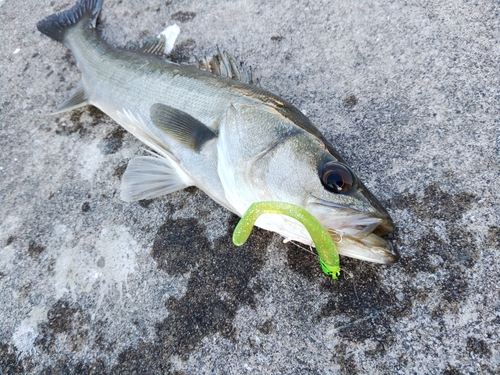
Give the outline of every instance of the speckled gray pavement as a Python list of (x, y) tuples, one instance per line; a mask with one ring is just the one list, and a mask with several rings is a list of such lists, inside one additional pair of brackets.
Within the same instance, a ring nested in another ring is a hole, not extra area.
[(500, 374), (500, 183), (500, 60), (500, 3), (496, 1), (255, 1), (105, 0), (98, 27), (109, 42), (121, 46), (156, 34), (169, 24), (178, 23), (182, 30), (172, 57), (183, 62), (213, 54), (217, 45), (254, 68), (261, 86), (289, 100), (310, 117), (390, 211), (399, 229), (392, 238), (403, 258), (391, 268), (342, 258), (343, 276), (335, 282), (323, 275), (313, 254), (283, 242), (278, 235), (256, 229), (247, 245), (238, 249), (231, 244), (231, 233), (238, 219), (193, 187), (156, 200), (128, 204), (119, 200), (120, 178), (129, 159), (145, 153), (141, 144), (98, 110), (87, 108), (56, 116), (50, 114), (77, 84), (80, 75), (69, 50), (39, 33), (34, 26), (39, 19), (73, 5), (73, 1), (0, 0), (1, 55), (0, 86), (0, 374), (172, 373), (189, 374)]

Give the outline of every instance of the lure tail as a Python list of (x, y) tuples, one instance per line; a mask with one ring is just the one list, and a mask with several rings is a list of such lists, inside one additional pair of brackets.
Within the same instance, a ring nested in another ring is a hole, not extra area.
[(39, 31), (53, 39), (63, 43), (68, 32), (70, 30), (77, 25), (82, 24), (89, 27), (94, 27), (98, 15), (101, 9), (103, 0), (80, 0), (70, 9), (59, 13), (53, 14), (42, 20), (37, 23), (37, 28)]

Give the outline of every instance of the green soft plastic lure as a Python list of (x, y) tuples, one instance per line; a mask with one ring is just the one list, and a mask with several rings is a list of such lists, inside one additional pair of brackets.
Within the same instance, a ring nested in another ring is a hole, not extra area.
[(258, 217), (264, 214), (280, 214), (292, 217), (302, 223), (308, 231), (314, 243), (319, 256), (320, 264), (324, 273), (331, 276), (335, 281), (340, 273), (340, 263), (337, 251), (336, 246), (327, 230), (323, 226), (315, 217), (306, 210), (296, 205), (288, 203), (266, 201), (253, 203), (244, 214), (233, 232), (233, 243), (237, 246), (243, 245), (247, 240)]

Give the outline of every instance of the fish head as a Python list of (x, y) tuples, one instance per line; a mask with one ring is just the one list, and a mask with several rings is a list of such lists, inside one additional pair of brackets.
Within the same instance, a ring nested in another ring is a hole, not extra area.
[[(374, 195), (369, 191), (352, 170), (338, 155), (334, 156), (320, 141), (308, 135), (299, 135), (290, 138), (268, 154), (266, 177), (258, 179), (269, 188), (273, 200), (296, 204), (304, 208), (317, 218), (330, 233), (340, 254), (368, 261), (385, 264), (391, 264), (398, 260), (399, 256), (390, 243), (381, 237), (394, 231), (395, 226), (391, 217)], [(262, 190), (262, 184), (255, 188)]]
[[(300, 206), (315, 216), (330, 233), (340, 254), (368, 261), (386, 264), (394, 263), (399, 257), (389, 242), (381, 237), (394, 231), (394, 224), (389, 214), (363, 184), (352, 170), (301, 113), (297, 110), (282, 113), (274, 108), (248, 105), (234, 105), (229, 109), (225, 120), (220, 127), (218, 146), (218, 172), (228, 201), (232, 210), (242, 216), (253, 203), (263, 201), (285, 202)], [(256, 222), (256, 226), (282, 234), (286, 239), (312, 244), (311, 238), (303, 226), (295, 220), (284, 215), (262, 215)]]
[(387, 211), (356, 175), (349, 166), (340, 160), (327, 153), (318, 165), (316, 182), (310, 184), (310, 191), (308, 200), (305, 208), (316, 217), (330, 233), (336, 244), (341, 254), (368, 261), (385, 264), (391, 264), (398, 260), (399, 256), (390, 243), (380, 236), (391, 234), (395, 228), (394, 222)]

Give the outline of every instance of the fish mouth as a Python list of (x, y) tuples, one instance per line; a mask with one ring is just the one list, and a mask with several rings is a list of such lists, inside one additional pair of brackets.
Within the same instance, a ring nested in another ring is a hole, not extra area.
[(321, 200), (316, 200), (315, 204), (323, 205), (336, 209), (339, 215), (330, 215), (318, 218), (328, 231), (336, 245), (338, 253), (342, 255), (366, 261), (382, 264), (393, 264), (401, 257), (393, 245), (386, 239), (382, 237), (394, 232), (395, 227), (394, 223), (388, 212), (363, 212), (355, 209), (330, 202), (324, 202)]
[(393, 264), (401, 257), (393, 245), (385, 239), (373, 233), (368, 234), (361, 238), (335, 230), (328, 229), (329, 232), (336, 245), (338, 253), (341, 255), (375, 263), (384, 264)]

